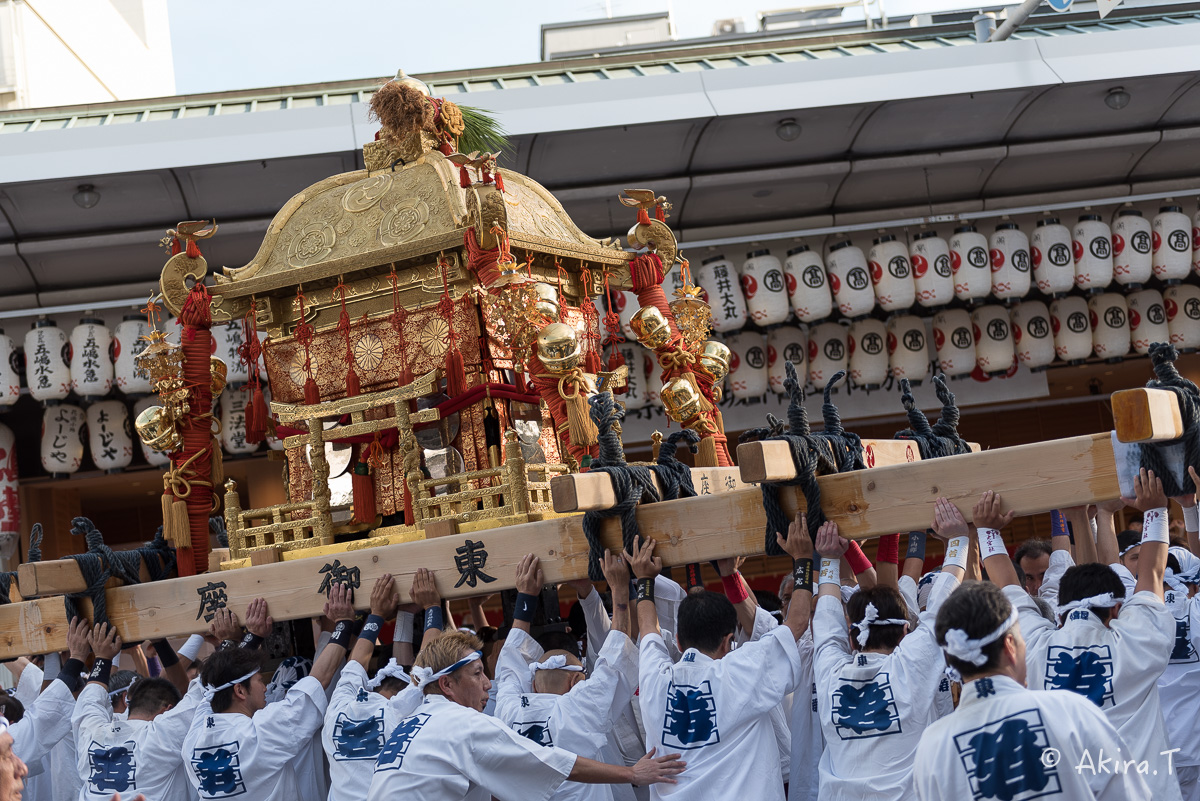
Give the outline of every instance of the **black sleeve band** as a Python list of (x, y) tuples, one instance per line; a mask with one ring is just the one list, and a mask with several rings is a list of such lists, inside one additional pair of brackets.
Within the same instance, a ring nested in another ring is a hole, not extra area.
[(238, 645), (238, 647), (249, 650), (256, 650), (261, 646), (265, 639), (248, 631), (247, 631)]
[(337, 645), (348, 651), (351, 647), (353, 636), (352, 632), (351, 621), (342, 620), (337, 622), (331, 635), (330, 640), (330, 645)]
[(152, 641), (157, 657), (162, 668), (164, 669), (177, 665), (180, 659), (166, 638)]
[(444, 628), (444, 617), (440, 606), (433, 606), (426, 609), (424, 615), (424, 629), (427, 630), (434, 628), (440, 630)]
[(81, 683), (81, 674), (84, 670), (85, 666), (82, 661), (74, 658), (69, 658), (63, 665), (57, 678), (61, 681), (74, 693), (80, 688)]
[(369, 614), (362, 628), (359, 633), (359, 638), (368, 640), (374, 645), (377, 641), (380, 631), (385, 621), (380, 615)]
[(519, 592), (514, 605), (513, 616), (514, 620), (526, 622), (532, 622), (535, 616), (538, 604), (538, 597), (535, 595), (531, 595)]
[(654, 602), (654, 580), (651, 576), (646, 578), (638, 578), (636, 581), (636, 602), (647, 601)]
[(92, 669), (88, 677), (88, 682), (99, 682), (107, 686), (110, 678), (112, 663), (108, 658), (95, 657)]
[(803, 558), (795, 561), (793, 571), (794, 589), (812, 591), (813, 583), (813, 559), (809, 558)]

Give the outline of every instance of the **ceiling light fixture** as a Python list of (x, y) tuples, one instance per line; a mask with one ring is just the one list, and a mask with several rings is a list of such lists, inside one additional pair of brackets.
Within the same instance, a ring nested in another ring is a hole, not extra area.
[(1120, 110), (1126, 107), (1131, 101), (1131, 94), (1122, 87), (1114, 87), (1108, 91), (1104, 99), (1105, 104), (1110, 108), (1114, 110)]
[(84, 209), (91, 209), (99, 203), (100, 199), (100, 194), (91, 183), (77, 186), (77, 191), (73, 196), (74, 202), (80, 207)]
[(779, 138), (786, 142), (794, 141), (800, 137), (802, 131), (801, 127), (794, 118), (785, 118), (779, 122), (776, 129), (776, 133)]

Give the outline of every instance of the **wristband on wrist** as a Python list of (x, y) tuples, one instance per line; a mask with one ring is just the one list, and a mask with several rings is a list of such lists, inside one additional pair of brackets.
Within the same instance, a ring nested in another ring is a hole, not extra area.
[(905, 557), (907, 559), (912, 558), (924, 560), (926, 548), (926, 538), (927, 536), (925, 531), (913, 531), (908, 533), (907, 551)]
[(980, 547), (981, 559), (985, 560), (991, 556), (1002, 555), (1008, 558), (1008, 552), (1001, 533), (998, 529), (982, 527), (977, 529)]
[(840, 573), (840, 558), (821, 558), (819, 577), (819, 584), (832, 584), (840, 588), (841, 584)]
[(802, 558), (794, 561), (793, 572), (794, 590), (804, 590), (811, 593), (813, 586), (813, 559), (809, 558)]
[(877, 548), (877, 563), (886, 563), (898, 565), (900, 561), (899, 554), (899, 545), (900, 533), (881, 536)]
[[(68, 658), (59, 671), (57, 677), (61, 681), (73, 692), (79, 689), (82, 682), (81, 675), (85, 667), (84, 663), (80, 659)], [(50, 675), (48, 671), (43, 675)], [(58, 658), (58, 653), (53, 655)], [(49, 663), (49, 655), (46, 662)], [(107, 678), (105, 682), (107, 685)]]
[(1069, 536), (1070, 533), (1066, 516), (1059, 510), (1056, 509), (1051, 511), (1051, 536)]
[(1169, 531), (1167, 521), (1167, 511), (1166, 507), (1148, 510), (1143, 515), (1142, 544), (1153, 542), (1169, 543)]
[(340, 646), (345, 650), (349, 651), (351, 647), (353, 637), (352, 630), (352, 621), (346, 620), (339, 620), (336, 623), (330, 637), (329, 644)]
[(197, 634), (192, 634), (178, 652), (178, 656), (186, 658), (193, 663), (196, 659), (199, 652), (205, 642), (204, 636)]
[(400, 642), (412, 643), (414, 638), (414, 627), (415, 615), (411, 612), (398, 612), (396, 619), (393, 635), (393, 643)]
[(179, 662), (179, 658), (167, 639), (152, 640), (158, 660), (163, 669), (171, 667)]
[[(120, 663), (121, 651), (118, 651), (110, 661), (111, 667), (118, 669), (120, 668)], [(126, 648), (131, 646), (128, 644), (123, 644), (121, 647), (122, 651)], [(132, 644), (136, 646), (137, 642)]]
[(442, 610), (440, 606), (433, 606), (426, 609), (424, 615), (424, 630), (435, 629), (440, 630), (444, 628), (444, 620)]
[(747, 599), (749, 595), (744, 583), (741, 579), (740, 573), (736, 571), (728, 576), (722, 576), (722, 582), (723, 588), (728, 600), (735, 605)]
[(654, 580), (651, 576), (644, 578), (637, 578), (635, 584), (637, 602), (646, 601), (654, 602)]
[(239, 642), (238, 647), (249, 650), (257, 650), (262, 644), (265, 639), (251, 632), (247, 631)]
[(538, 597), (534, 595), (518, 592), (513, 611), (513, 616), (514, 620), (525, 622), (532, 622), (535, 616), (538, 604)]
[(690, 593), (694, 588), (703, 587), (703, 583), (700, 563), (688, 563), (685, 568), (686, 574), (686, 590)]
[(232, 647), (236, 647), (239, 643), (233, 640), (224, 640), (216, 646), (216, 650), (224, 650)]
[(43, 665), (44, 676), (56, 676), (62, 671), (62, 662), (59, 652), (52, 652), (45, 655)]
[(92, 669), (89, 674), (88, 679), (89, 682), (98, 682), (107, 686), (110, 678), (112, 667), (112, 660), (100, 657), (95, 657)]
[(377, 642), (380, 631), (385, 622), (382, 616), (373, 614), (369, 614), (362, 628), (359, 633), (359, 638), (368, 640), (373, 645)]
[(162, 674), (163, 670), (160, 659), (155, 656), (147, 657), (147, 671), (150, 678), (154, 678), (158, 677)]
[(860, 574), (872, 568), (872, 564), (863, 552), (857, 541), (851, 541), (849, 546), (845, 554), (845, 558), (855, 575)]
[(1185, 532), (1194, 533), (1200, 531), (1200, 506), (1193, 506), (1187, 507), (1183, 507), (1183, 515), (1185, 523)]
[(968, 536), (961, 536), (950, 539), (947, 544), (943, 567), (956, 567), (965, 569), (970, 540)]

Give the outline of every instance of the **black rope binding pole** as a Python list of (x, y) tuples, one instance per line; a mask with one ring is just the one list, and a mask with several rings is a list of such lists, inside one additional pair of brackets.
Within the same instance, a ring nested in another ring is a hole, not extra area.
[[(31, 529), (27, 563), (41, 562), (41, 546), (43, 535), (43, 529), (41, 523), (35, 523)], [(9, 593), (13, 582), (17, 580), (17, 571), (0, 572), (0, 605), (7, 604), (11, 602)]]
[(87, 587), (84, 591), (63, 595), (68, 621), (80, 615), (78, 600), (84, 598), (91, 600), (93, 608), (93, 623), (108, 623), (105, 587), (110, 578), (115, 577), (127, 585), (140, 584), (140, 565), (144, 561), (152, 581), (167, 578), (175, 564), (175, 552), (163, 538), (161, 526), (154, 540), (141, 548), (123, 551), (115, 551), (105, 544), (101, 533), (88, 518), (77, 517), (72, 520), (72, 534), (84, 536), (87, 549), (86, 553), (70, 555), (66, 557), (76, 561)]
[(930, 425), (927, 416), (916, 406), (909, 379), (900, 379), (901, 399), (910, 423), (910, 428), (895, 434), (895, 439), (912, 441), (916, 443), (922, 460), (969, 453), (971, 447), (958, 435), (957, 426), (961, 416), (955, 402), (955, 396), (947, 388), (944, 376), (934, 375), (933, 380), (937, 396), (943, 405), (938, 423)]
[[(1141, 467), (1151, 470), (1162, 480), (1164, 491), (1168, 498), (1194, 493), (1198, 490), (1185, 468), (1189, 465), (1200, 468), (1200, 390), (1195, 383), (1181, 376), (1174, 364), (1179, 355), (1175, 347), (1167, 343), (1152, 343), (1149, 352), (1156, 378), (1146, 383), (1147, 388), (1167, 390), (1174, 393), (1178, 400), (1183, 430), (1182, 436), (1175, 440), (1140, 444)], [(1184, 464), (1183, 476), (1178, 479), (1169, 466), (1165, 451), (1182, 445)]]

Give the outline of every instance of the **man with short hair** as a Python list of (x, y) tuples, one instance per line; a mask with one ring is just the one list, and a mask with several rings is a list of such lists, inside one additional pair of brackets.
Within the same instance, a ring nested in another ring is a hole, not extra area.
[(27, 770), (25, 763), (16, 754), (13, 749), (14, 741), (10, 733), (10, 725), (7, 719), (0, 717), (0, 801), (20, 801)]
[(1022, 543), (1017, 549), (1013, 556), (1024, 576), (1024, 588), (1028, 594), (1034, 597), (1038, 597), (1046, 573), (1049, 568), (1052, 550), (1050, 541), (1042, 539), (1029, 539)]

